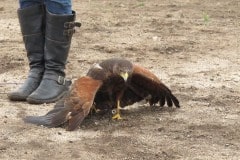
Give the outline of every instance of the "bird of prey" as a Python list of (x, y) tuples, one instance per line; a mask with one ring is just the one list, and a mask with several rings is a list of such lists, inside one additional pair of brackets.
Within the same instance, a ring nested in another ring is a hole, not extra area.
[(174, 104), (178, 109), (180, 106), (178, 99), (174, 96), (169, 88), (160, 81), (158, 77), (148, 70), (127, 60), (118, 58), (113, 58), (105, 60), (98, 64), (95, 64), (91, 67), (86, 75), (77, 79), (72, 86), (67, 96), (55, 104), (55, 107), (44, 116), (29, 116), (25, 118), (25, 122), (52, 127), (56, 127), (65, 124), (67, 130), (71, 131), (77, 128), (93, 108), (98, 109), (107, 109), (114, 110), (115, 112), (112, 118), (115, 119), (121, 119), (120, 111), (121, 107), (131, 105), (144, 99), (148, 101), (150, 105), (154, 105), (158, 104), (161, 106), (165, 106), (165, 101), (170, 108)]

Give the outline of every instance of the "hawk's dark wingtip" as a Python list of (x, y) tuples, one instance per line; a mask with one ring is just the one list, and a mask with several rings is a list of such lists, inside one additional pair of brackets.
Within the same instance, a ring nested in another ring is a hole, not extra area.
[(178, 99), (173, 95), (171, 95), (171, 97), (172, 101), (177, 108), (180, 108), (180, 103)]

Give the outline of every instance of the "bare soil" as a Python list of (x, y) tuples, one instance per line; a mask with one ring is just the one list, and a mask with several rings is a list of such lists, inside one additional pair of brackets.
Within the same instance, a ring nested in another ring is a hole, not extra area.
[(78, 12), (77, 20), (82, 22), (82, 27), (78, 29), (74, 36), (66, 70), (68, 77), (74, 79), (85, 74), (92, 64), (111, 57), (124, 57), (147, 68), (161, 78), (164, 83), (172, 89), (174, 94), (179, 98), (182, 107), (179, 109), (154, 107), (138, 104), (124, 110), (122, 115), (125, 119), (121, 121), (111, 121), (111, 115), (106, 114), (88, 117), (80, 127), (75, 132), (68, 132), (61, 128), (49, 128), (23, 123), (22, 118), (28, 115), (43, 115), (52, 108), (54, 104), (32, 105), (25, 102), (10, 102), (7, 98), (8, 92), (19, 87), (26, 77), (28, 72), (28, 64), (16, 13), (18, 6), (17, 0), (0, 0), (0, 119), (0, 159), (94, 159), (98, 160), (127, 159), (145, 159), (149, 160), (160, 159), (218, 160), (227, 159), (236, 160), (240, 159), (240, 41), (240, 2), (235, 0), (154, 0), (133, 0), (129, 1), (115, 0), (107, 0), (103, 1), (95, 0), (73, 0), (74, 9)]

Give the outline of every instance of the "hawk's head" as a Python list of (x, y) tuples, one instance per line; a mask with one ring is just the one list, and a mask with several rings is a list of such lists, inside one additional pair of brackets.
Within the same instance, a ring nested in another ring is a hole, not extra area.
[(127, 81), (128, 77), (131, 76), (131, 75), (133, 71), (133, 66), (131, 62), (127, 60), (121, 59), (117, 59), (116, 62), (113, 67), (113, 73), (118, 75), (122, 77), (125, 80), (123, 81)]

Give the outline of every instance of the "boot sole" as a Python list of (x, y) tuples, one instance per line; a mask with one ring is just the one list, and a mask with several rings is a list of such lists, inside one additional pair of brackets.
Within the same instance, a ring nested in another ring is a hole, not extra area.
[(26, 101), (27, 100), (27, 96), (23, 97), (18, 95), (8, 95), (8, 99), (11, 101)]

